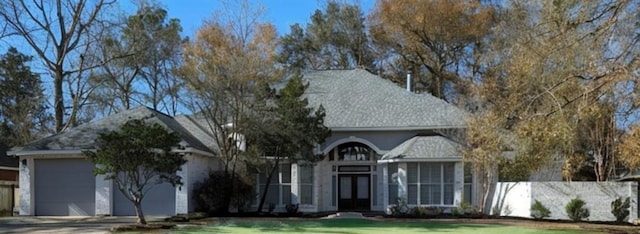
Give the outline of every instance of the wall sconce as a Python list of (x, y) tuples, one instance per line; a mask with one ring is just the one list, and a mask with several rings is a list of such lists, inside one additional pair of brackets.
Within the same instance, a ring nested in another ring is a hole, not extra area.
[(21, 162), (23, 168), (27, 168), (27, 160), (26, 159), (22, 159)]

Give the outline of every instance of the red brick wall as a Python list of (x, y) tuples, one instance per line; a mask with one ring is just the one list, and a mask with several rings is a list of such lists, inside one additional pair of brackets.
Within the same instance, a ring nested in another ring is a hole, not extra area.
[(17, 181), (18, 179), (18, 171), (8, 170), (0, 169), (0, 180), (11, 181)]

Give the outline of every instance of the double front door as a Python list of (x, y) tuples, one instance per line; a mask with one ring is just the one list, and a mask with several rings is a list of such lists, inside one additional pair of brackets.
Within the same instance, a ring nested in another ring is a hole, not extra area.
[(339, 192), (338, 196), (339, 200), (338, 209), (341, 210), (356, 210), (363, 211), (370, 210), (371, 199), (370, 196), (371, 192), (370, 185), (370, 174), (339, 174)]

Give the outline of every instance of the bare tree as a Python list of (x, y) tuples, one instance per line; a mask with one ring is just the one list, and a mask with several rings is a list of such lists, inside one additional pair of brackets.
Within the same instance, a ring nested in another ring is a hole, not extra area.
[(242, 147), (238, 147), (237, 142), (243, 138), (243, 133), (252, 129), (247, 126), (247, 114), (262, 109), (264, 103), (258, 95), (263, 89), (265, 84), (280, 77), (280, 71), (275, 65), (276, 34), (273, 24), (259, 22), (262, 12), (262, 8), (253, 8), (248, 1), (242, 1), (239, 5), (225, 6), (227, 10), (237, 10), (229, 12), (221, 12), (206, 23), (198, 32), (196, 39), (185, 44), (183, 65), (179, 71), (192, 96), (192, 100), (187, 106), (195, 113), (199, 113), (208, 127), (218, 147), (216, 150), (223, 162), (224, 172), (233, 177), (237, 169), (241, 167)]
[[(59, 132), (76, 123), (77, 113), (82, 107), (83, 101), (78, 100), (85, 97), (87, 93), (71, 93), (80, 89), (87, 91), (83, 87), (68, 87), (70, 93), (65, 94), (65, 82), (74, 82), (84, 78), (83, 72), (90, 70), (100, 65), (93, 63), (95, 61), (87, 58), (92, 54), (85, 50), (91, 42), (86, 35), (92, 33), (92, 27), (99, 26), (98, 22), (102, 20), (102, 14), (110, 5), (114, 4), (115, 0), (16, 0), (14, 1), (3, 1), (0, 5), (0, 19), (6, 23), (6, 33), (19, 38), (34, 51), (35, 55), (41, 60), (53, 79), (53, 99), (55, 126), (55, 131)], [(71, 108), (71, 114), (65, 119), (66, 108)], [(73, 105), (65, 106), (66, 100), (72, 100)]]

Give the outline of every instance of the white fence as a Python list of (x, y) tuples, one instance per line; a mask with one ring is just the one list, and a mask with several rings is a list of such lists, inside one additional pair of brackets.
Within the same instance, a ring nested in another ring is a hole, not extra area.
[(638, 217), (638, 187), (637, 182), (527, 182), (498, 182), (496, 186), (491, 205), (491, 214), (498, 214), (502, 216), (510, 216), (531, 218), (530, 206), (537, 200), (552, 212), (548, 219), (565, 220), (569, 219), (565, 211), (565, 206), (571, 200), (577, 197), (581, 199), (587, 204), (584, 206), (590, 210), (590, 214), (589, 221), (615, 221), (615, 217), (611, 212), (611, 202), (620, 197), (625, 198), (630, 196), (631, 204), (629, 222), (634, 222)]

